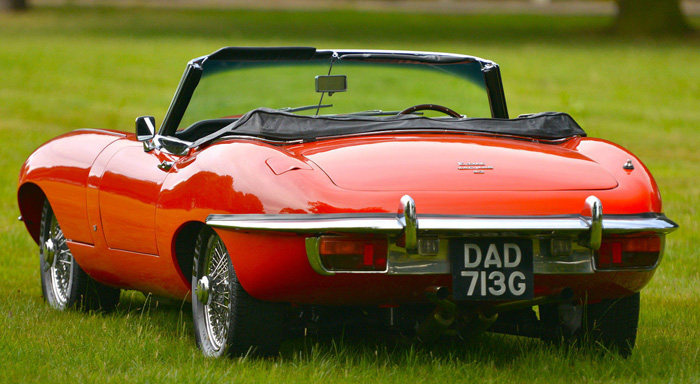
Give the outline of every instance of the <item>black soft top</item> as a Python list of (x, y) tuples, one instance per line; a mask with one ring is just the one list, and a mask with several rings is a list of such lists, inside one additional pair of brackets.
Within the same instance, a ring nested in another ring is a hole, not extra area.
[(340, 115), (326, 116), (304, 116), (272, 109), (260, 108), (247, 113), (235, 121), (212, 133), (195, 141), (194, 146), (202, 144), (223, 136), (237, 135), (252, 136), (272, 140), (290, 141), (295, 140), (311, 141), (325, 137), (393, 131), (433, 131), (437, 132), (452, 131), (516, 136), (547, 140), (554, 140), (577, 136), (586, 136), (585, 132), (569, 114), (558, 112), (545, 112), (523, 116), (513, 119), (481, 118), (431, 118), (413, 115), (379, 116)]

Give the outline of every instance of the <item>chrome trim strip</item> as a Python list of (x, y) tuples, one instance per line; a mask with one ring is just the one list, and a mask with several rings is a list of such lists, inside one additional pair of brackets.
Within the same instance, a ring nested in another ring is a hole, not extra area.
[(206, 220), (206, 224), (215, 227), (243, 230), (307, 233), (309, 234), (331, 232), (360, 233), (378, 233), (392, 235), (397, 235), (404, 229), (404, 225), (395, 214), (359, 214), (355, 215), (341, 214), (280, 214), (276, 215), (242, 214), (240, 215), (209, 215)]
[(418, 220), (421, 231), (430, 232), (451, 233), (474, 232), (509, 231), (536, 232), (567, 231), (585, 231), (589, 228), (587, 224), (580, 216), (562, 217), (550, 217), (546, 216), (534, 217), (521, 217), (507, 218), (503, 217), (465, 216), (429, 216), (419, 215)]
[(590, 274), (594, 273), (593, 261), (589, 258), (589, 259), (578, 260), (569, 262), (565, 261), (538, 259), (534, 260), (534, 264), (533, 268), (534, 274), (539, 275), (555, 274), (559, 275), (578, 274)]
[[(405, 229), (404, 218), (393, 214), (374, 214), (358, 213), (356, 214), (279, 214), (261, 215), (255, 214), (209, 215), (205, 221), (210, 226), (240, 230), (287, 232), (304, 234), (341, 232), (354, 233), (378, 233), (390, 235), (398, 235)], [(562, 233), (581, 233), (590, 231), (591, 226), (585, 217), (578, 215), (556, 216), (500, 217), (455, 215), (416, 215), (417, 234), (438, 233), (468, 236), (473, 232), (477, 235), (486, 232), (514, 231), (530, 234), (555, 232)], [(661, 214), (621, 216), (609, 217), (602, 219), (602, 231), (606, 234), (615, 234), (643, 232), (669, 233), (678, 228), (677, 224)]]
[(307, 237), (305, 241), (307, 257), (311, 266), (313, 270), (321, 275), (327, 276), (331, 276), (336, 273), (328, 271), (324, 268), (321, 261), (319, 249), (320, 241), (320, 237)]
[(678, 229), (678, 224), (667, 218), (662, 214), (658, 214), (652, 217), (642, 219), (636, 218), (631, 215), (629, 217), (609, 218), (603, 220), (603, 229), (605, 234), (615, 234), (643, 232), (669, 233)]
[(534, 253), (533, 258), (533, 270), (536, 275), (556, 274), (560, 275), (575, 274), (590, 274), (594, 273), (593, 259), (594, 255), (594, 251), (588, 248), (583, 245), (577, 244), (575, 238), (571, 238), (572, 244), (571, 253), (567, 256), (553, 256), (543, 248), (548, 240), (552, 241), (552, 237), (535, 239), (533, 249)]

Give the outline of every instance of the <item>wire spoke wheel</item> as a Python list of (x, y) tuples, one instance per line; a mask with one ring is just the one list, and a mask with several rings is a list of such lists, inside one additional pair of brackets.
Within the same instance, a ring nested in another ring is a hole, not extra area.
[(51, 287), (57, 303), (60, 308), (65, 308), (68, 304), (71, 289), (73, 281), (73, 266), (74, 260), (72, 255), (67, 246), (65, 237), (53, 214), (51, 218), (49, 233), (49, 239), (45, 242), (44, 247), (47, 253), (52, 252), (51, 258), (52, 262), (49, 268)]
[(76, 261), (68, 246), (68, 241), (49, 203), (45, 201), (42, 213), (40, 228), (40, 271), (43, 295), (45, 300), (51, 307), (62, 310), (74, 307), (85, 310), (93, 310), (110, 311), (114, 309), (119, 301), (120, 289), (109, 287), (94, 280), (83, 271)]
[(284, 337), (284, 304), (261, 301), (247, 293), (238, 280), (229, 252), (218, 234), (208, 227), (202, 227), (195, 244), (192, 283), (192, 305), (195, 334), (198, 346), (205, 356), (217, 357), (227, 355), (237, 356), (242, 355), (273, 355), (277, 353), (281, 342)]
[(214, 349), (218, 351), (224, 346), (227, 338), (229, 325), (229, 315), (231, 303), (230, 277), (231, 271), (228, 254), (220, 238), (216, 237), (212, 237), (209, 241), (211, 243), (205, 256), (205, 265), (206, 275), (209, 281), (209, 296), (208, 303), (204, 305), (204, 317), (208, 336)]

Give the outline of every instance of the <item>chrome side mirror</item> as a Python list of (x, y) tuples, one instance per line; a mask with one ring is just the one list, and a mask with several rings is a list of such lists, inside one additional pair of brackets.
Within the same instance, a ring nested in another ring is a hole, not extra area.
[(152, 116), (141, 116), (136, 119), (136, 130), (137, 140), (142, 142), (150, 140), (155, 136), (155, 118)]
[(147, 152), (155, 148), (152, 140), (155, 136), (156, 131), (155, 128), (155, 118), (152, 116), (141, 116), (137, 118), (135, 123), (136, 127), (136, 136), (138, 141), (143, 142), (144, 148)]

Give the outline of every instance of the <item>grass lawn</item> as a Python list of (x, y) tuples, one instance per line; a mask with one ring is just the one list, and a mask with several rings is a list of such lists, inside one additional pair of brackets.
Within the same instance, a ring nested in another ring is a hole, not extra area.
[[(284, 12), (79, 8), (38, 8), (22, 14), (0, 16), (0, 169), (0, 382), (343, 382), (533, 382), (560, 383), (583, 382), (654, 382), (695, 383), (700, 381), (700, 128), (700, 37), (652, 40), (611, 37), (602, 32), (611, 20), (600, 17), (433, 15), (351, 12)], [(549, 110), (570, 112), (591, 136), (607, 138), (634, 151), (654, 174), (664, 197), (666, 214), (682, 226), (668, 238), (666, 255), (652, 283), (642, 293), (642, 310), (637, 347), (629, 359), (583, 351), (551, 348), (536, 340), (487, 334), (471, 342), (435, 346), (397, 345), (377, 339), (338, 338), (334, 339), (301, 338), (284, 343), (280, 358), (268, 360), (237, 359), (205, 360), (195, 347), (189, 303), (155, 300), (135, 292), (122, 293), (121, 310), (108, 316), (48, 310), (41, 297), (37, 249), (19, 221), (15, 197), (17, 177), (22, 162), (40, 144), (61, 133), (84, 127), (132, 130), (135, 116), (153, 114), (160, 123), (187, 61), (227, 45), (309, 45), (324, 48), (383, 48), (458, 52), (492, 59), (501, 65), (511, 115)]]

